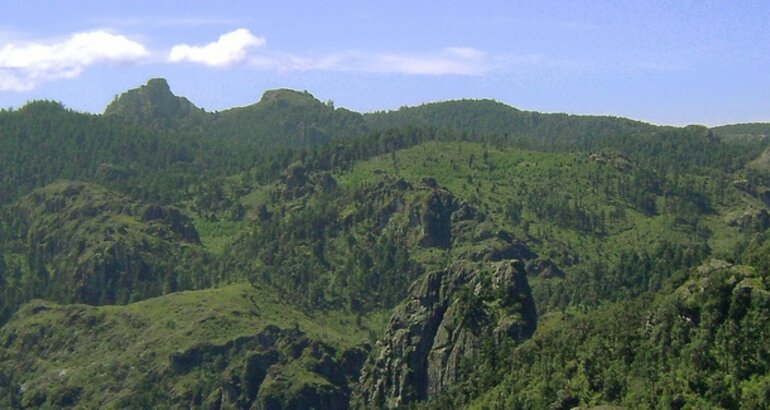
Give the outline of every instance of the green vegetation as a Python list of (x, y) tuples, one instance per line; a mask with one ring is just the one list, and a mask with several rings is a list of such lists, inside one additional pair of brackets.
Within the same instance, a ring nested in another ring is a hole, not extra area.
[[(3, 311), (9, 312), (22, 303), (34, 297), (42, 297), (64, 303), (122, 304), (170, 292), (211, 286), (212, 278), (209, 273), (201, 271), (207, 263), (207, 253), (200, 245), (197, 233), (190, 220), (176, 208), (142, 205), (122, 195), (94, 184), (66, 181), (58, 181), (25, 196), (14, 206), (15, 240), (9, 241), (9, 261), (4, 279), (7, 289), (12, 290), (0, 303)], [(8, 316), (0, 316), (3, 323)]]
[[(611, 403), (626, 408), (739, 408), (754, 409), (766, 407), (770, 385), (768, 381), (769, 349), (762, 341), (768, 336), (770, 317), (767, 313), (769, 298), (766, 273), (760, 274), (752, 267), (731, 264), (717, 260), (712, 260), (686, 274), (677, 275), (668, 282), (669, 287), (655, 297), (651, 295), (627, 301), (605, 305), (588, 313), (569, 311), (544, 315), (534, 336), (523, 344), (498, 354), (502, 362), (493, 368), (481, 369), (465, 383), (459, 384), (426, 407), (444, 408), (461, 404), (474, 408), (567, 408)], [(478, 397), (469, 403), (468, 397)]]
[(432, 176), (456, 196), (486, 213), (496, 226), (505, 228), (522, 238), (538, 253), (553, 260), (568, 273), (564, 279), (531, 279), (541, 312), (569, 305), (596, 304), (603, 300), (622, 298), (659, 287), (662, 279), (677, 269), (696, 264), (713, 248), (720, 248), (723, 257), (733, 257), (735, 249), (716, 242), (738, 228), (731, 228), (714, 215), (737, 209), (762, 208), (762, 203), (740, 194), (729, 178), (712, 178), (711, 172), (661, 175), (619, 156), (579, 153), (554, 154), (458, 142), (454, 143), (428, 143), (398, 152), (396, 157), (386, 155), (356, 165), (352, 171), (339, 176), (339, 186), (365, 186), (386, 173), (395, 173), (409, 182), (417, 182), (424, 176)]
[(746, 124), (738, 124), (726, 125), (713, 128), (715, 134), (725, 139), (741, 141), (762, 140), (766, 139), (769, 134), (770, 136), (770, 126), (766, 123), (748, 123)]
[(154, 128), (182, 128), (195, 129), (203, 125), (205, 115), (204, 111), (196, 107), (186, 98), (173, 96), (165, 79), (150, 79), (147, 84), (137, 89), (129, 91), (123, 94), (106, 107), (103, 115), (117, 117), (131, 123), (148, 125)]
[[(335, 380), (317, 372), (318, 363), (326, 360), (329, 366), (338, 366), (366, 352), (358, 350), (381, 325), (381, 321), (330, 311), (322, 316), (309, 316), (293, 309), (268, 290), (241, 284), (210, 290), (181, 292), (124, 306), (59, 305), (37, 299), (24, 306), (0, 333), (3, 346), (0, 372), (15, 385), (25, 385), (23, 392), (6, 391), (0, 402), (5, 407), (67, 406), (77, 403), (81, 407), (115, 408), (171, 405), (175, 403), (201, 404), (239, 375), (258, 371), (248, 368), (259, 357), (269, 358), (279, 364), (264, 376), (273, 383), (287, 379), (291, 388), (301, 388), (305, 381), (289, 376), (298, 371), (343, 392), (349, 380)], [(249, 392), (244, 380), (231, 388), (243, 390), (241, 399), (248, 401), (271, 399), (270, 383), (265, 382), (264, 388)], [(322, 349), (320, 357), (314, 350)]]
[(155, 79), (116, 98), (100, 116), (71, 112), (55, 102), (33, 102), (18, 110), (0, 112), (0, 407), (97, 407), (292, 408), (390, 405), (432, 408), (588, 408), (601, 405), (629, 408), (766, 408), (770, 402), (770, 353), (762, 341), (769, 336), (770, 174), (766, 123), (716, 127), (661, 127), (621, 118), (526, 112), (492, 101), (453, 101), (363, 115), (320, 102), (307, 92), (270, 90), (254, 105), (209, 114), (171, 93), (164, 79)]

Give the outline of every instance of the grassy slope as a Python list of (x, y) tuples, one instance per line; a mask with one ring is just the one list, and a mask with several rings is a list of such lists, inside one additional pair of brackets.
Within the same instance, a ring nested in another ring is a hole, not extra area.
[[(242, 336), (252, 336), (271, 324), (283, 329), (300, 328), (310, 339), (321, 340), (341, 351), (368, 340), (373, 329), (380, 329), (382, 319), (363, 318), (359, 321), (348, 315), (330, 312), (310, 316), (299, 312), (280, 300), (271, 292), (242, 284), (236, 284), (221, 288), (197, 291), (180, 292), (124, 306), (59, 305), (37, 300), (25, 305), (0, 332), (0, 339), (10, 347), (5, 353), (15, 367), (14, 374), (21, 375), (17, 382), (28, 392), (38, 390), (50, 393), (52, 385), (62, 389), (82, 387), (80, 395), (89, 399), (88, 404), (100, 407), (118, 404), (121, 396), (135, 394), (142, 389), (140, 383), (155, 375), (168, 374), (169, 355), (200, 345), (223, 345)], [(204, 376), (194, 371), (171, 379), (172, 385), (181, 391)], [(27, 393), (26, 398), (34, 398), (34, 394)], [(179, 392), (169, 391), (170, 397)]]
[[(587, 277), (602, 282), (602, 274), (596, 268), (607, 269), (617, 265), (623, 254), (649, 252), (657, 247), (664, 248), (671, 244), (686, 247), (695, 242), (707, 244), (713, 256), (731, 260), (750, 237), (748, 232), (727, 225), (726, 219), (745, 212), (765, 208), (763, 203), (729, 186), (721, 193), (711, 193), (714, 184), (708, 170), (696, 171), (676, 178), (691, 178), (695, 192), (707, 192), (712, 210), (698, 216), (696, 227), (665, 206), (667, 199), (660, 195), (656, 198), (658, 213), (653, 215), (644, 214), (622, 194), (623, 187), (634, 183), (634, 173), (644, 171), (637, 165), (629, 171), (593, 161), (585, 153), (547, 153), (460, 142), (427, 142), (411, 148), (357, 163), (352, 169), (334, 174), (340, 188), (347, 192), (362, 190), (380, 183), (385, 175), (396, 175), (418, 186), (422, 177), (433, 177), (456, 196), (486, 213), (491, 223), (514, 233), (542, 256), (553, 259), (568, 275), (565, 279), (530, 278), (541, 313), (563, 304), (565, 299), (580, 301), (588, 290), (577, 287)], [(589, 214), (604, 215), (605, 225), (601, 233), (578, 229), (538, 214), (542, 204), (552, 202), (554, 198), (578, 205)], [(228, 246), (229, 234), (248, 227), (248, 222), (212, 222), (196, 221), (203, 243), (220, 250)], [(260, 204), (265, 203), (273, 186), (267, 185), (256, 189), (241, 199), (250, 214)], [(411, 256), (428, 267), (451, 256), (434, 249), (414, 249)], [(560, 301), (541, 299), (552, 296), (545, 290), (566, 280)], [(515, 205), (517, 216), (511, 217), (509, 204)]]
[[(607, 270), (619, 265), (622, 255), (641, 254), (673, 244), (685, 249), (693, 244), (706, 243), (714, 256), (731, 259), (745, 240), (747, 233), (726, 224), (726, 217), (765, 207), (761, 202), (729, 186), (722, 192), (715, 192), (711, 170), (695, 171), (685, 175), (656, 177), (659, 179), (687, 178), (694, 191), (709, 197), (710, 211), (693, 218), (683, 218), (667, 204), (675, 201), (660, 194), (654, 198), (659, 212), (653, 215), (643, 213), (624, 193), (635, 184), (636, 174), (649, 171), (636, 164), (627, 169), (593, 161), (585, 153), (546, 153), (462, 142), (430, 142), (358, 163), (351, 169), (333, 175), (344, 192), (355, 192), (374, 186), (383, 180), (383, 175), (396, 175), (415, 185), (424, 177), (433, 177), (454, 195), (485, 213), (492, 224), (514, 233), (542, 256), (554, 260), (575, 282), (562, 286), (583, 294), (591, 290), (574, 288), (586, 277), (594, 276), (601, 281), (597, 268)], [(203, 243), (216, 252), (226, 248), (238, 230), (248, 229), (249, 222), (207, 221), (197, 220), (196, 224)], [(601, 223), (600, 227), (579, 229), (562, 220), (550, 217), (546, 205), (556, 208), (565, 206), (578, 207)], [(247, 215), (253, 215), (257, 206), (266, 202), (273, 184), (256, 188), (241, 199)], [(427, 266), (436, 265), (450, 256), (432, 249), (413, 249), (412, 256)], [(531, 278), (536, 294), (551, 298), (538, 290), (542, 281), (547, 288), (563, 279), (544, 280)], [(560, 302), (539, 300), (542, 311), (565, 302), (563, 293)], [(567, 299), (579, 302), (585, 295), (567, 295)]]
[[(126, 394), (149, 374), (159, 374), (169, 367), (169, 354), (201, 344), (223, 344), (240, 336), (253, 335), (271, 323), (286, 329), (298, 325), (309, 337), (344, 348), (366, 340), (373, 331), (381, 329), (382, 319), (364, 319), (360, 326), (354, 317), (340, 313), (320, 313), (312, 317), (293, 309), (266, 290), (254, 289), (246, 285), (235, 285), (224, 288), (178, 293), (125, 306), (90, 307), (81, 305), (59, 306), (44, 301), (27, 304), (3, 330), (0, 342), (6, 342), (10, 336), (36, 338), (44, 335), (43, 343), (36, 343), (37, 353), (31, 355), (11, 350), (6, 353), (18, 359), (19, 374), (25, 374), (24, 389), (46, 388), (51, 385), (85, 385), (82, 396), (92, 398), (94, 404), (102, 404)], [(680, 243), (689, 241), (694, 233), (674, 223), (675, 216), (670, 214), (647, 216), (638, 211), (614, 190), (598, 189), (603, 186), (622, 183), (628, 175), (614, 168), (591, 161), (583, 154), (540, 153), (465, 143), (427, 143), (357, 164), (352, 170), (334, 175), (342, 189), (355, 189), (381, 181), (382, 174), (396, 174), (415, 184), (423, 177), (431, 176), (458, 197), (480, 208), (495, 222), (514, 232), (544, 256), (552, 256), (558, 263), (561, 255), (580, 256), (572, 266), (561, 264), (568, 273), (589, 269), (591, 262), (610, 263), (621, 251), (646, 249), (664, 240)], [(551, 197), (565, 197), (591, 212), (621, 210), (623, 216), (607, 226), (605, 234), (580, 231), (536, 216), (536, 206)], [(715, 206), (715, 211), (703, 219), (711, 231), (709, 242), (715, 251), (729, 254), (742, 234), (724, 223), (724, 215), (761, 206), (754, 200), (731, 189)], [(216, 252), (227, 246), (227, 239), (246, 222), (209, 222), (197, 220), (202, 243)], [(184, 375), (172, 381), (182, 391), (202, 375)], [(264, 187), (244, 197), (244, 205), (253, 206), (262, 201)], [(505, 206), (509, 203), (523, 204), (518, 219), (511, 218)], [(289, 365), (285, 374), (302, 373), (293, 365)]]
[[(528, 244), (542, 255), (553, 258), (567, 272), (591, 269), (592, 264), (613, 265), (622, 252), (640, 252), (653, 248), (664, 241), (672, 243), (687, 243), (693, 240), (693, 230), (685, 224), (677, 223), (676, 215), (666, 211), (649, 217), (637, 210), (615, 188), (603, 189), (630, 183), (629, 175), (610, 166), (597, 163), (580, 153), (545, 153), (512, 149), (500, 149), (479, 144), (431, 142), (358, 164), (349, 172), (336, 175), (340, 186), (352, 188), (377, 182), (383, 174), (396, 174), (413, 183), (426, 176), (433, 177), (457, 196), (479, 207), (497, 223), (528, 240)], [(715, 211), (703, 217), (702, 224), (709, 228), (708, 244), (718, 257), (731, 257), (743, 233), (725, 224), (725, 215), (764, 207), (756, 200), (731, 188), (713, 204)], [(568, 198), (568, 203), (577, 203), (590, 213), (610, 215), (613, 211), (622, 216), (608, 223), (603, 234), (578, 230), (535, 215), (539, 204), (548, 202), (549, 198)], [(509, 217), (506, 208), (507, 203), (523, 205), (517, 221)]]

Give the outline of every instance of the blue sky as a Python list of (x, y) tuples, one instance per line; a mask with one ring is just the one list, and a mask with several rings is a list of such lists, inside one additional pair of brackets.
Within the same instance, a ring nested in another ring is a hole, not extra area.
[(709, 125), (770, 120), (770, 1), (664, 1), (240, 1), (29, 1), (3, 1), (0, 22), (0, 108), (18, 107), (33, 99), (57, 100), (78, 111), (101, 112), (116, 95), (153, 77), (167, 77), (173, 91), (210, 111), (255, 103), (266, 89), (283, 87), (311, 91), (316, 97), (356, 111), (385, 110), (432, 101), (465, 98), (491, 98), (525, 110), (623, 116), (660, 124), (683, 125), (693, 123)]

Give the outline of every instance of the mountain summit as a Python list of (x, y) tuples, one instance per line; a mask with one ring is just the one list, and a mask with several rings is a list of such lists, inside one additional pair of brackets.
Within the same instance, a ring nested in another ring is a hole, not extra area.
[(306, 91), (298, 91), (286, 89), (266, 90), (259, 102), (247, 106), (234, 108), (216, 113), (210, 127), (212, 134), (232, 140), (247, 139), (263, 145), (281, 146), (314, 145), (328, 142), (335, 137), (364, 135), (368, 129), (363, 115), (343, 108), (335, 108), (332, 101), (322, 102)]
[(104, 115), (120, 117), (132, 122), (158, 127), (182, 128), (200, 124), (206, 112), (197, 107), (186, 98), (177, 96), (172, 93), (166, 80), (162, 78), (155, 78), (149, 80), (146, 84), (135, 89), (130, 90), (122, 94), (106, 107)]

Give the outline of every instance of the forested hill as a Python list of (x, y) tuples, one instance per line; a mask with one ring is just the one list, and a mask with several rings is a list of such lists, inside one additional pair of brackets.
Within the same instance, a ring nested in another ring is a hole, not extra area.
[[(223, 177), (252, 169), (252, 176), (263, 181), (275, 177), (291, 162), (309, 154), (301, 147), (316, 146), (327, 152), (351, 147), (354, 152), (338, 152), (335, 157), (338, 162), (351, 155), (359, 157), (405, 147), (426, 139), (449, 139), (484, 142), (541, 150), (611, 151), (664, 169), (703, 165), (734, 169), (757, 155), (757, 149), (766, 143), (763, 138), (753, 138), (736, 147), (735, 139), (717, 140), (703, 127), (674, 128), (661, 127), (621, 118), (546, 114), (522, 111), (490, 100), (465, 100), (430, 104), (393, 111), (362, 115), (318, 100), (308, 93), (288, 90), (266, 91), (259, 102), (249, 106), (212, 113), (205, 112), (183, 97), (175, 96), (164, 79), (152, 79), (147, 84), (119, 95), (106, 109), (104, 115), (89, 115), (68, 110), (58, 103), (45, 101), (32, 102), (17, 110), (0, 111), (0, 204), (8, 202), (31, 190), (61, 178), (97, 181), (140, 198), (169, 203), (182, 198), (184, 188), (212, 178)], [(762, 129), (762, 124), (717, 128), (719, 134), (750, 128), (753, 136)], [(423, 130), (404, 138), (404, 129)]]
[(31, 190), (61, 178), (100, 182), (140, 198), (167, 203), (180, 199), (185, 189), (204, 180), (231, 175), (248, 170), (258, 164), (259, 178), (274, 176), (294, 159), (298, 148), (326, 143), (334, 139), (363, 137), (368, 130), (361, 115), (344, 109), (335, 109), (331, 103), (322, 103), (308, 93), (285, 90), (267, 91), (257, 104), (210, 114), (198, 108), (185, 98), (173, 95), (165, 79), (152, 79), (145, 85), (122, 94), (109, 104), (103, 115), (91, 115), (68, 110), (59, 103), (47, 101), (31, 102), (17, 110), (0, 110), (0, 204), (6, 204)]
[(736, 124), (719, 126), (712, 128), (714, 132), (721, 137), (729, 139), (745, 140), (760, 139), (767, 139), (770, 135), (770, 124), (766, 123), (747, 123), (745, 124)]
[(367, 122), (373, 129), (386, 129), (391, 127), (416, 126), (430, 126), (455, 130), (466, 133), (500, 137), (501, 136), (540, 148), (549, 147), (585, 147), (594, 140), (611, 136), (646, 133), (652, 132), (659, 128), (650, 124), (618, 117), (598, 116), (586, 116), (562, 114), (546, 114), (529, 111), (522, 111), (499, 102), (491, 100), (460, 100), (426, 104), (414, 107), (404, 107), (396, 111), (371, 113), (366, 115)]
[(364, 135), (368, 130), (362, 115), (342, 108), (335, 108), (332, 102), (322, 103), (307, 91), (301, 92), (285, 89), (266, 91), (259, 102), (245, 107), (229, 109), (216, 114), (207, 130), (210, 135), (220, 140), (237, 142), (247, 139), (263, 146), (295, 146), (314, 145), (327, 142), (336, 137), (355, 137)]
[(306, 91), (271, 90), (252, 105), (209, 113), (174, 93), (164, 79), (156, 79), (116, 97), (101, 116), (75, 112), (53, 101), (34, 101), (16, 110), (0, 111), (0, 408), (206, 408), (210, 409), (483, 408), (543, 409), (604, 408), (770, 408), (770, 316), (770, 154), (767, 124), (740, 124), (714, 128), (657, 126), (623, 118), (525, 112), (488, 99), (451, 101), (370, 114), (357, 113), (320, 101)]
[(762, 124), (753, 124), (718, 127), (712, 130), (702, 126), (675, 127), (654, 125), (621, 117), (573, 115), (557, 113), (551, 114), (520, 110), (492, 100), (460, 100), (425, 104), (414, 107), (404, 107), (396, 111), (380, 112), (364, 115), (371, 129), (383, 130), (395, 127), (431, 127), (462, 133), (461, 139), (546, 151), (573, 151), (594, 152), (603, 151), (628, 156), (636, 162), (644, 162), (660, 170), (680, 170), (694, 166), (720, 167), (734, 169), (741, 166), (767, 142), (762, 137), (744, 138), (715, 138), (724, 135), (734, 135), (739, 132), (756, 136), (765, 129)]
[(149, 80), (147, 84), (135, 89), (123, 93), (107, 106), (104, 112), (104, 116), (115, 116), (130, 122), (156, 128), (177, 128), (194, 129), (202, 126), (207, 119), (207, 114), (184, 97), (179, 97), (174, 95), (165, 79), (157, 78)]
[(117, 97), (105, 110), (105, 116), (114, 116), (136, 125), (162, 130), (174, 129), (192, 132), (201, 132), (220, 142), (253, 147), (310, 145), (327, 142), (332, 138), (342, 136), (360, 136), (366, 132), (367, 128), (361, 115), (345, 109), (335, 109), (332, 102), (322, 103), (309, 93), (283, 89), (266, 91), (258, 102), (248, 106), (229, 109), (220, 112), (208, 113), (197, 107), (184, 97), (175, 96), (164, 79), (157, 78), (136, 89), (130, 90)]

